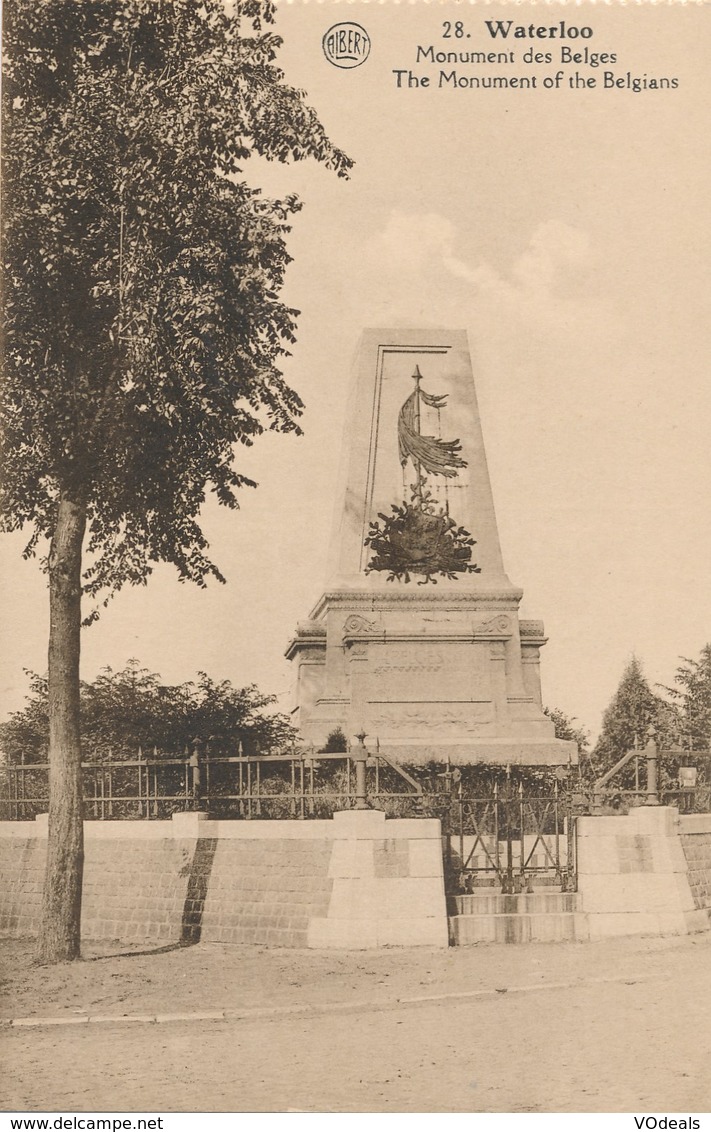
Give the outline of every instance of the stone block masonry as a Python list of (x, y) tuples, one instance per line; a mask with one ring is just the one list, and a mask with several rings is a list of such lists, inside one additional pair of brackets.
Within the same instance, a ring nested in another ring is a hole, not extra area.
[(615, 935), (653, 935), (682, 934), (709, 929), (708, 903), (702, 903), (705, 882), (707, 895), (711, 852), (706, 857), (702, 842), (703, 836), (684, 823), (701, 822), (708, 831), (711, 851), (711, 816), (703, 815), (700, 819), (680, 818), (676, 807), (642, 807), (632, 810), (627, 816), (583, 817), (578, 820), (578, 887), (592, 940)]
[(186, 838), (143, 842), (139, 840), (100, 841), (87, 837), (85, 851), (85, 870), (83, 890), (83, 935), (88, 939), (111, 939), (170, 942), (181, 941), (183, 916), (186, 909), (191, 867), (196, 851), (196, 843)]
[[(202, 940), (286, 947), (304, 947), (307, 943), (307, 930), (312, 917), (324, 914), (328, 908), (331, 886), (328, 871), (332, 841), (318, 840), (309, 841), (281, 838), (273, 841), (217, 840), (211, 877), (202, 912)], [(199, 909), (191, 909), (189, 914), (195, 916)]]
[[(87, 939), (113, 939), (125, 941), (182, 942), (188, 924), (188, 895), (194, 861), (200, 857), (198, 840), (188, 837), (171, 837), (172, 823), (112, 822), (110, 830), (91, 829), (102, 824), (87, 822), (85, 826), (85, 855), (82, 908), (82, 936)], [(35, 822), (2, 823), (4, 836), (0, 836), (0, 934), (16, 936), (33, 936), (38, 932), (45, 870), (47, 826), (45, 814)], [(155, 826), (169, 827), (167, 835)], [(114, 832), (117, 836), (107, 837), (106, 832)]]
[(696, 909), (711, 909), (711, 815), (684, 815), (680, 820), (682, 848), (686, 859), (688, 871), (688, 879)]
[[(86, 822), (82, 928), (83, 938), (132, 942), (189, 944), (201, 941), (282, 947), (375, 946), (380, 943), (446, 943), (447, 929), (439, 822), (388, 820), (378, 811), (337, 814), (333, 821), (211, 821), (201, 814), (176, 814), (171, 821)], [(38, 931), (46, 852), (47, 815), (34, 822), (0, 823), (0, 935), (33, 936)], [(357, 917), (347, 913), (344, 929), (344, 881), (353, 888)]]
[[(37, 837), (34, 822), (13, 823), (16, 827), (29, 827), (24, 836), (12, 836), (0, 838), (0, 932), (4, 935), (23, 937), (36, 934), (39, 924), (46, 857), (46, 841)], [(18, 828), (18, 834), (24, 832)]]

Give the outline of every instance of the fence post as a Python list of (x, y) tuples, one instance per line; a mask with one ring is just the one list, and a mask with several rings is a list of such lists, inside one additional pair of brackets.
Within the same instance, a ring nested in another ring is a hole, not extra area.
[(362, 732), (356, 736), (358, 740), (359, 745), (351, 755), (355, 762), (356, 778), (355, 809), (368, 809), (366, 778), (366, 763), (368, 756), (368, 752), (365, 747), (364, 740), (367, 734)]
[(198, 738), (193, 739), (193, 748), (189, 763), (191, 770), (191, 787), (192, 797), (191, 808), (194, 810), (200, 810), (201, 790), (201, 769), (200, 762), (202, 741)]
[(445, 806), (440, 812), (441, 834), (444, 852), (444, 865), (446, 876), (445, 881), (448, 885), (451, 881), (452, 865), (452, 844), (451, 813), (453, 794), (453, 784), (455, 780), (455, 776), (452, 770), (450, 757), (448, 753), (445, 772), (442, 777), (444, 778)]
[(648, 740), (645, 748), (646, 766), (646, 797), (645, 804), (649, 806), (659, 806), (658, 777), (658, 747), (656, 741), (656, 731), (651, 725), (647, 732)]
[[(138, 811), (139, 817), (144, 817), (143, 804), (143, 755), (142, 746), (139, 744), (137, 755), (138, 763)], [(150, 817), (149, 803), (150, 802), (146, 801), (146, 817)], [(147, 783), (146, 795), (150, 794)]]
[(301, 820), (305, 819), (305, 793), (306, 783), (305, 768), (306, 752), (302, 747), (299, 752), (300, 764), (299, 770), (300, 772), (300, 794), (298, 818)]

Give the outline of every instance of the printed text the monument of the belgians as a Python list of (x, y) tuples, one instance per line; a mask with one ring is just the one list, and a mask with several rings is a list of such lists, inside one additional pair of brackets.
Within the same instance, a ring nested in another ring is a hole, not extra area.
[(476, 21), (444, 21), (435, 29), (431, 43), (417, 43), (406, 66), (391, 69), (397, 89), (422, 91), (491, 90), (538, 90), (655, 93), (678, 90), (681, 80), (677, 75), (647, 71), (639, 62), (625, 59), (609, 44), (593, 45), (594, 31), (590, 26), (561, 20), (548, 24), (516, 24), (512, 19)]

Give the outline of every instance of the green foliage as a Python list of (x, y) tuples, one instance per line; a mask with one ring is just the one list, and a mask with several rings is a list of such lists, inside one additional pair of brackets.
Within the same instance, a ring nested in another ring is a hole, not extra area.
[(683, 662), (677, 669), (675, 677), (675, 687), (666, 687), (665, 691), (671, 696), (679, 711), (681, 744), (687, 750), (708, 751), (711, 747), (711, 644), (706, 644), (701, 650), (699, 659), (680, 658)]
[(544, 714), (554, 723), (555, 737), (559, 739), (575, 741), (578, 745), (581, 755), (589, 753), (589, 733), (583, 726), (575, 726), (578, 722), (576, 717), (570, 717), (558, 708), (552, 708), (544, 707)]
[(24, 670), (29, 680), (30, 694), (26, 696), (26, 705), (23, 710), (13, 713), (7, 721), (0, 724), (0, 750), (4, 762), (17, 763), (21, 761), (22, 755), (29, 762), (46, 762), (47, 757), (49, 726), (48, 701), (48, 682), (46, 677)]
[(323, 753), (335, 753), (346, 752), (348, 748), (348, 744), (347, 739), (340, 726), (331, 731), (328, 735), (324, 747), (321, 749)]
[[(649, 728), (654, 728), (657, 742), (662, 746), (670, 747), (678, 740), (678, 714), (674, 708), (653, 692), (644, 676), (639, 660), (633, 656), (624, 672), (617, 690), (603, 716), (601, 732), (592, 753), (592, 759), (597, 777), (606, 772), (629, 750), (636, 747), (643, 748), (647, 741)], [(615, 780), (620, 787), (631, 787), (634, 776), (633, 762)]]
[[(135, 758), (139, 745), (147, 756), (156, 747), (159, 753), (181, 756), (198, 738), (214, 752), (236, 754), (239, 743), (245, 755), (255, 755), (283, 749), (295, 741), (296, 734), (286, 716), (268, 712), (276, 698), (261, 693), (254, 684), (237, 690), (229, 681), (214, 681), (204, 673), (199, 673), (195, 681), (175, 686), (164, 685), (159, 675), (141, 667), (134, 659), (120, 672), (105, 667), (94, 682), (81, 684), (81, 714), (84, 760), (98, 761), (112, 753), (114, 758)], [(31, 673), (30, 690), (26, 707), (0, 726), (0, 748), (8, 762), (46, 762), (48, 746), (47, 680)]]
[(40, 537), (51, 537), (61, 497), (88, 509), (86, 592), (109, 596), (125, 583), (144, 583), (154, 561), (172, 562), (183, 579), (202, 584), (217, 571), (197, 519), (208, 488), (228, 507), (237, 507), (237, 489), (252, 483), (232, 467), (236, 444), (250, 445), (263, 429), (296, 430), (301, 404), (278, 368), (294, 338), (296, 313), (278, 299), (289, 257), (284, 243), (291, 217), (302, 206), (295, 196), (269, 200), (244, 180), (241, 170), (251, 154), (278, 161), (313, 158), (345, 177), (352, 162), (330, 143), (302, 92), (287, 85), (275, 61), (281, 42), (271, 29), (275, 10), (270, 0), (237, 0), (229, 9), (221, 0), (8, 0), (4, 12), (4, 246), (6, 324), (2, 520), (5, 529), (35, 528), (26, 554), (32, 554)]
[(578, 726), (578, 721), (576, 717), (571, 717), (559, 709), (544, 707), (544, 714), (553, 722), (555, 737), (564, 740), (572, 740), (577, 744), (579, 760), (578, 764), (580, 776), (585, 779), (589, 778), (592, 773), (592, 766), (590, 750), (590, 734), (583, 726)]

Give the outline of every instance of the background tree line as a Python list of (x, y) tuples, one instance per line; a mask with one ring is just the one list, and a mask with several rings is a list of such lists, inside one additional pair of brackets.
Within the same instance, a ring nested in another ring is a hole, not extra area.
[[(196, 741), (209, 745), (212, 751), (228, 754), (260, 755), (287, 748), (297, 736), (286, 715), (272, 711), (277, 698), (260, 692), (255, 685), (236, 689), (229, 680), (214, 680), (201, 671), (194, 680), (177, 685), (164, 684), (161, 677), (132, 660), (120, 672), (106, 666), (93, 682), (80, 682), (80, 711), (84, 760), (133, 759), (139, 747), (147, 753), (176, 757), (191, 749)], [(9, 763), (47, 763), (49, 740), (48, 679), (30, 672), (30, 691), (25, 708), (0, 726), (0, 749)]]
[[(590, 781), (604, 774), (629, 750), (636, 747), (644, 748), (651, 727), (661, 749), (678, 749), (686, 753), (685, 763), (703, 768), (711, 750), (711, 642), (702, 648), (697, 659), (682, 657), (674, 675), (672, 686), (655, 685), (658, 691), (652, 689), (644, 674), (641, 662), (636, 656), (632, 656), (623, 673), (618, 686), (603, 715), (600, 733), (595, 743), (591, 746), (588, 733), (575, 719), (556, 709), (547, 709), (547, 713), (555, 724), (557, 737), (575, 740), (579, 743), (581, 775)], [(620, 785), (629, 786), (629, 778), (635, 774), (631, 765), (620, 780)]]
[[(276, 697), (261, 692), (255, 685), (235, 689), (229, 680), (215, 680), (201, 671), (195, 680), (169, 686), (134, 659), (119, 671), (106, 666), (92, 683), (82, 681), (80, 695), (81, 726), (86, 757), (99, 761), (110, 753), (115, 757), (132, 756), (139, 746), (165, 754), (179, 755), (197, 739), (234, 752), (240, 744), (246, 756), (284, 750), (299, 739), (286, 714), (273, 712)], [(682, 658), (672, 685), (654, 692), (645, 677), (639, 659), (633, 655), (604, 714), (599, 738), (592, 746), (587, 728), (557, 708), (545, 708), (558, 737), (579, 743), (581, 775), (589, 781), (605, 773), (628, 749), (644, 746), (651, 726), (661, 748), (683, 750), (691, 763), (711, 750), (711, 643), (703, 646), (698, 659)], [(0, 750), (9, 762), (46, 762), (49, 730), (47, 678), (30, 672), (30, 690), (25, 707), (0, 726)], [(323, 750), (345, 751), (348, 737), (341, 731), (333, 732)]]

